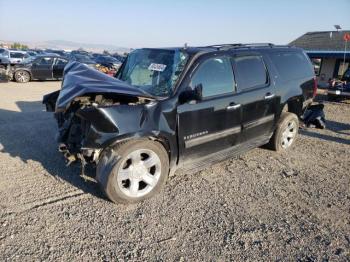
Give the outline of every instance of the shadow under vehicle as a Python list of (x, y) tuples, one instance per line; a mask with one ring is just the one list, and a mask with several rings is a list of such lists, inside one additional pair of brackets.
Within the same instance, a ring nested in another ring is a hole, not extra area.
[(169, 48), (157, 49), (137, 49), (130, 53), (122, 65), (115, 79), (77, 62), (71, 62), (66, 66), (61, 90), (44, 96), (43, 101), (48, 111), (54, 111), (58, 126), (58, 137), (59, 149), (65, 156), (68, 162), (96, 163), (96, 179), (107, 196), (114, 202), (128, 203), (140, 201), (159, 192), (166, 182), (168, 175), (178, 170), (197, 171), (217, 162), (265, 144), (277, 151), (283, 151), (291, 147), (298, 133), (299, 119), (303, 111), (311, 102), (316, 93), (317, 85), (310, 60), (301, 49), (270, 44), (231, 44), (200, 47)]

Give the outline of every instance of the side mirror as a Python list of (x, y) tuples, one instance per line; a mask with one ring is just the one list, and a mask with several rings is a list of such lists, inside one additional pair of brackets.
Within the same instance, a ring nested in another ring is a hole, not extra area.
[(202, 84), (197, 84), (199, 85), (196, 85), (194, 89), (193, 89), (189, 87), (188, 89), (181, 93), (179, 99), (181, 104), (183, 103), (190, 102), (194, 103), (202, 100), (202, 94), (203, 88)]
[(203, 95), (203, 87), (201, 83), (197, 85), (196, 84), (194, 91), (196, 100), (200, 101), (201, 99), (202, 101)]

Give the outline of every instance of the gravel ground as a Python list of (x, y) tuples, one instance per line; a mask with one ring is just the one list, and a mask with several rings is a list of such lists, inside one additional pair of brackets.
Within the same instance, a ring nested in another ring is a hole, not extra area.
[(251, 260), (350, 261), (350, 102), (326, 103), (325, 109), (328, 122), (328, 130), (311, 129), (303, 130), (294, 147), (286, 153), (280, 154), (264, 149), (255, 149), (236, 159), (231, 159), (194, 174), (177, 174), (169, 180), (163, 192), (154, 198), (136, 205), (115, 205), (105, 199), (94, 182), (86, 181), (79, 177), (79, 167), (66, 167), (54, 141), (56, 126), (51, 113), (44, 112), (40, 101), (43, 94), (59, 89), (59, 82), (34, 82), (26, 84), (7, 83), (0, 86), (0, 261), (52, 260), (67, 261), (163, 260), (172, 261), (202, 260)]

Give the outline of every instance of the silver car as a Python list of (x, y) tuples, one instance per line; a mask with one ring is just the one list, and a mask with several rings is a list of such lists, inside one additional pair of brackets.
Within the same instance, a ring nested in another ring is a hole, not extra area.
[(23, 51), (11, 50), (4, 50), (0, 55), (3, 58), (7, 58), (9, 61), (11, 65), (22, 63), (23, 60), (29, 57), (29, 53), (28, 55), (27, 52)]

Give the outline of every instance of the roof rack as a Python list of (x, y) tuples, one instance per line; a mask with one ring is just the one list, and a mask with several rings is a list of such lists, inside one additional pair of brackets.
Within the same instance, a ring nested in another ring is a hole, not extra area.
[(219, 44), (204, 46), (205, 47), (212, 47), (217, 48), (226, 47), (231, 47), (240, 46), (244, 45), (240, 43), (236, 43), (234, 44)]
[(204, 46), (206, 48), (217, 48), (218, 50), (236, 48), (246, 48), (263, 47), (271, 47), (269, 48), (276, 47), (286, 47), (288, 46), (279, 45), (275, 45), (271, 43), (250, 43), (244, 44), (240, 43), (236, 43), (234, 44), (218, 44), (214, 45)]

